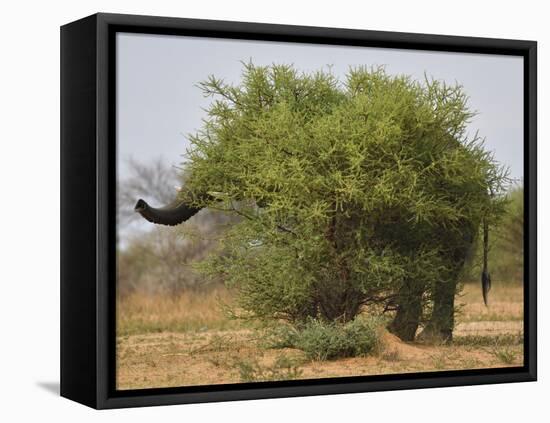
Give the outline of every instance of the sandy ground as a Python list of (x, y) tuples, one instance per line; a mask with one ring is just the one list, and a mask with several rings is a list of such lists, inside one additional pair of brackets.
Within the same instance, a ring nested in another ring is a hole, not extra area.
[[(458, 327), (456, 331), (456, 345), (440, 346), (404, 343), (389, 333), (384, 333), (381, 351), (371, 356), (330, 361), (317, 361), (305, 360), (301, 351), (289, 349), (265, 349), (257, 346), (256, 334), (251, 331), (233, 331), (194, 333), (167, 333), (125, 336), (118, 340), (118, 389), (124, 389), (230, 383), (252, 380), (278, 380), (292, 378), (306, 379), (317, 378), (462, 369), (493, 368), (522, 365), (523, 351), (520, 339), (512, 336), (512, 342), (493, 344), (482, 339), (481, 345), (460, 345), (461, 340), (467, 340), (468, 336), (460, 336), (463, 329), (470, 335), (472, 325), (481, 325), (479, 333), (483, 334), (483, 328), (489, 326), (492, 334), (501, 323), (499, 334), (518, 334), (521, 322), (471, 322)], [(290, 358), (292, 365), (281, 367), (276, 364), (281, 356)]]
[(522, 288), (503, 287), (498, 289), (489, 308), (483, 306), (477, 287), (465, 290), (459, 301), (464, 305), (456, 317), (457, 323), (454, 333), (454, 342), (450, 345), (426, 345), (418, 343), (405, 343), (387, 332), (383, 334), (380, 348), (371, 356), (325, 361), (308, 360), (300, 350), (264, 348), (262, 332), (231, 327), (198, 327), (193, 329), (167, 330), (171, 326), (147, 326), (142, 318), (143, 333), (139, 333), (139, 326), (134, 324), (138, 316), (147, 317), (148, 309), (140, 304), (139, 313), (128, 317), (128, 327), (133, 328), (117, 338), (117, 389), (128, 389), (234, 383), (252, 381), (320, 378), (466, 369), (495, 368), (523, 365), (523, 323)]

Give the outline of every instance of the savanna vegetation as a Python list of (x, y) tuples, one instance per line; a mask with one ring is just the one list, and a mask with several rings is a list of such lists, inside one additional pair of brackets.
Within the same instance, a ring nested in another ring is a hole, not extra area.
[[(290, 66), (259, 67), (245, 63), (242, 84), (234, 87), (212, 77), (200, 85), (205, 95), (214, 97), (202, 130), (190, 137), (192, 145), (182, 175), (132, 162), (130, 177), (119, 183), (120, 209), (128, 210), (137, 197), (153, 198), (165, 204), (175, 192), (165, 188), (180, 183), (179, 201), (202, 211), (178, 227), (158, 227), (126, 238), (118, 253), (118, 381), (120, 388), (391, 373), (427, 370), (492, 367), (522, 364), (523, 191), (520, 185), (511, 185), (505, 170), (485, 148), (479, 136), (468, 137), (465, 126), (472, 117), (463, 88), (428, 79), (419, 83), (405, 76), (390, 76), (381, 69), (351, 69), (343, 82), (327, 72), (301, 74)], [(482, 302), (479, 275), (488, 272), (487, 262), (493, 275), (489, 307)], [(120, 213), (119, 226), (130, 225), (136, 215)]]

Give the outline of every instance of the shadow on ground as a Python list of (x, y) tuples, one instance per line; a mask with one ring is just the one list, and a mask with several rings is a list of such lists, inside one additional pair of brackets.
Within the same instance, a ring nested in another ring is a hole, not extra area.
[(36, 385), (46, 391), (54, 395), (59, 396), (60, 394), (60, 383), (57, 381), (53, 382), (37, 382)]

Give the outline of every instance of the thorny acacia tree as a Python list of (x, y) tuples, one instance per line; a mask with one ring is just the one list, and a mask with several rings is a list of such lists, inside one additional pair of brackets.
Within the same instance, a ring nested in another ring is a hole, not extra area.
[(390, 76), (382, 69), (352, 68), (342, 82), (326, 71), (303, 75), (290, 66), (278, 65), (264, 67), (245, 64), (241, 85), (233, 86), (213, 77), (200, 85), (205, 94), (214, 98), (202, 131), (191, 137), (192, 147), (188, 153), (186, 186), (180, 197), (192, 206), (220, 208), (244, 217), (224, 238), (225, 254), (214, 257), (203, 265), (203, 270), (222, 277), (239, 291), (239, 306), (260, 318), (282, 318), (298, 323), (309, 318), (344, 322), (353, 319), (366, 305), (381, 304), (396, 314), (389, 328), (403, 339), (412, 339), (424, 317), (430, 318), (424, 332), (449, 340), (453, 330), (454, 300), (458, 278), (469, 250), (484, 220), (492, 224), (502, 209), (501, 198), (506, 175), (477, 136), (467, 139), (466, 124), (473, 115), (466, 106), (467, 98), (461, 87), (426, 79), (422, 84), (404, 76)]

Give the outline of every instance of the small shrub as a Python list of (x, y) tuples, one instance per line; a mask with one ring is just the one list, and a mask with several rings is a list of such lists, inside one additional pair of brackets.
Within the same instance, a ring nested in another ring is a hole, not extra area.
[(302, 372), (297, 361), (284, 355), (279, 355), (272, 365), (263, 365), (256, 359), (240, 359), (235, 362), (234, 365), (239, 373), (240, 381), (245, 382), (270, 381), (279, 380), (293, 380), (298, 378), (301, 376)]
[(290, 347), (302, 350), (308, 359), (323, 360), (328, 360), (347, 357), (363, 356), (372, 352), (379, 346), (379, 335), (380, 323), (378, 319), (372, 318), (368, 319), (359, 317), (350, 322), (343, 324), (312, 319), (299, 328), (288, 328), (279, 332), (280, 337), (276, 347)]
[(517, 334), (508, 334), (488, 335), (472, 335), (458, 336), (453, 338), (453, 344), (456, 346), (467, 346), (478, 347), (487, 346), (492, 347), (523, 345), (523, 336), (522, 332)]
[(235, 341), (232, 337), (228, 335), (224, 335), (214, 334), (210, 339), (208, 343), (192, 350), (193, 353), (215, 352), (219, 352), (224, 351), (230, 349), (234, 347)]
[(444, 369), (446, 367), (447, 363), (446, 359), (445, 354), (437, 354), (439, 355), (435, 355), (431, 356), (433, 363), (433, 367), (438, 370)]
[(494, 348), (493, 348), (492, 352), (502, 363), (507, 364), (511, 364), (515, 361), (516, 357), (516, 353), (511, 349), (507, 347), (496, 347)]
[(402, 359), (398, 350), (389, 350), (391, 351), (386, 351), (382, 354), (381, 358), (385, 361), (394, 362), (400, 361)]

